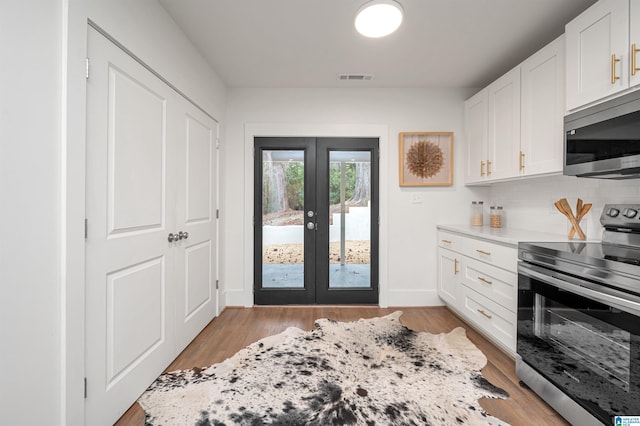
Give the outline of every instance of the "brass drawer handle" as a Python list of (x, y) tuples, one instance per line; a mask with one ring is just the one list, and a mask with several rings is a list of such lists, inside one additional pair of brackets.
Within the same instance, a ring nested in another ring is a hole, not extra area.
[(489, 319), (492, 319), (492, 315), (488, 314), (483, 310), (481, 309), (477, 309), (478, 312), (484, 316)]
[(459, 273), (458, 266), (459, 261), (455, 258), (454, 259), (454, 275), (457, 275)]
[(492, 162), (489, 160), (487, 160), (487, 170), (486, 174), (487, 176), (491, 176), (492, 172), (491, 173), (491, 168)]
[(481, 177), (485, 175), (484, 169), (485, 165), (485, 163), (486, 162), (482, 161), (480, 163), (480, 175)]
[(493, 282), (486, 279), (482, 277), (478, 277), (478, 281), (479, 280), (487, 284), (492, 285), (493, 283)]
[(440, 240), (444, 243), (447, 244), (451, 244), (452, 242), (453, 241), (442, 239), (444, 240)]
[(525, 159), (525, 153), (521, 151), (520, 152), (520, 163), (519, 165), (521, 173), (523, 170), (524, 172), (525, 167), (524, 163)]
[(621, 59), (617, 59), (615, 54), (611, 54), (611, 84), (615, 84), (618, 79), (619, 81), (620, 77), (616, 75), (616, 64), (621, 61), (619, 60)]
[(640, 71), (640, 68), (636, 66), (637, 62), (637, 55), (640, 51), (640, 49), (637, 48), (635, 42), (633, 45), (632, 43), (631, 54), (631, 76), (635, 76), (638, 71)]
[(484, 255), (491, 255), (491, 253), (483, 250), (477, 249), (476, 252), (477, 252)]

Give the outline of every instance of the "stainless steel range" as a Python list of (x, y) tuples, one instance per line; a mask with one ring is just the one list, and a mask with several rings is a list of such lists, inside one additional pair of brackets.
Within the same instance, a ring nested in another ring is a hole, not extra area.
[(613, 425), (615, 416), (640, 416), (640, 204), (626, 205), (612, 204), (604, 207), (600, 220), (605, 229), (601, 242), (577, 242), (523, 243), (519, 244), (517, 348), (516, 374), (530, 387), (574, 425), (604, 424)]

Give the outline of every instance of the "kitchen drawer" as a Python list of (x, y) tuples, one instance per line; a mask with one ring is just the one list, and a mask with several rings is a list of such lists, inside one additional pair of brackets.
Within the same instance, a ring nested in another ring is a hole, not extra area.
[(462, 281), (465, 285), (500, 305), (515, 313), (517, 308), (517, 274), (467, 257), (462, 264)]
[(481, 261), (513, 272), (517, 272), (517, 247), (506, 246), (478, 239), (462, 237), (462, 254)]
[(465, 237), (457, 234), (451, 233), (444, 231), (438, 231), (438, 245), (443, 248), (461, 253), (463, 249), (463, 242)]
[(515, 313), (501, 306), (479, 293), (463, 284), (462, 289), (463, 302), (462, 307), (463, 315), (489, 337), (495, 340), (495, 342), (513, 354), (515, 354), (516, 348), (516, 323), (517, 317)]

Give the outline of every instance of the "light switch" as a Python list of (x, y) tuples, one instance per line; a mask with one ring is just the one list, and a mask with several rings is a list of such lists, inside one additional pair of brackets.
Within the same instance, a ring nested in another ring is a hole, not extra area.
[(420, 204), (424, 201), (423, 200), (422, 194), (416, 193), (417, 194), (412, 194), (411, 199), (411, 203), (414, 204)]

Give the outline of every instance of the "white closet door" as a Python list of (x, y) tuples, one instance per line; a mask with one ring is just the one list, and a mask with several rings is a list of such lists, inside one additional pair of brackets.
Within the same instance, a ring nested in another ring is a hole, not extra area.
[(87, 382), (86, 423), (94, 425), (111, 425), (137, 398), (175, 356), (173, 284), (173, 253), (179, 243), (168, 243), (167, 236), (176, 229), (175, 192), (170, 186), (185, 164), (172, 160), (176, 154), (170, 141), (177, 136), (167, 133), (175, 128), (168, 120), (177, 116), (172, 110), (177, 94), (126, 54), (94, 30), (90, 28), (88, 41), (91, 71), (87, 86), (87, 204), (88, 234), (86, 245), (86, 371)]
[(183, 238), (178, 243), (181, 249), (177, 254), (175, 265), (177, 279), (176, 308), (177, 344), (181, 350), (199, 333), (216, 314), (217, 304), (217, 295), (215, 286), (216, 268), (216, 163), (216, 151), (217, 123), (184, 99), (180, 98), (180, 134), (175, 161), (180, 165), (180, 174), (177, 178), (177, 189), (176, 228)]

